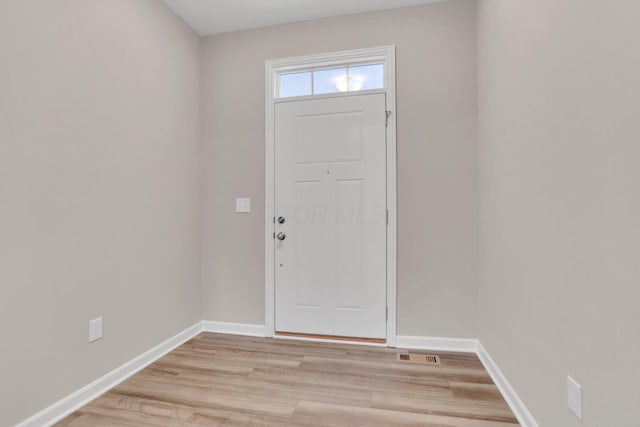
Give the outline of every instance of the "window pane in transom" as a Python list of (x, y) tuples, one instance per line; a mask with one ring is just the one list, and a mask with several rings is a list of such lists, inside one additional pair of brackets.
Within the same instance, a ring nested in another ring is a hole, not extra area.
[(280, 90), (279, 97), (308, 96), (312, 94), (311, 71), (306, 71), (306, 72), (282, 74), (279, 77), (279, 88)]

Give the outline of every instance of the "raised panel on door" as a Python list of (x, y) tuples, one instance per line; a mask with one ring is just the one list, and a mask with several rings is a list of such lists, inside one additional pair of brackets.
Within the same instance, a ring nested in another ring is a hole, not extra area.
[(284, 240), (275, 239), (275, 295), (276, 331), (283, 332), (374, 338), (386, 338), (386, 157), (385, 94), (353, 95), (352, 96), (277, 103), (275, 110), (275, 213), (285, 218), (284, 224), (275, 223), (276, 233), (284, 233)]

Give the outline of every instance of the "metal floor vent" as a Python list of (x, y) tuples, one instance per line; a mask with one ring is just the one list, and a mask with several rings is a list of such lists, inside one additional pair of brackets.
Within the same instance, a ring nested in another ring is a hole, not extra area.
[(439, 365), (441, 364), (439, 356), (435, 355), (431, 355), (411, 353), (397, 353), (397, 361), (403, 362), (418, 363), (422, 364)]

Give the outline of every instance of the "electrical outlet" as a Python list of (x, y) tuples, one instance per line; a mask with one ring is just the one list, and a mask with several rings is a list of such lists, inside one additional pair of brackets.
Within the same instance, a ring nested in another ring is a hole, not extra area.
[(236, 212), (239, 213), (247, 213), (251, 212), (251, 202), (250, 198), (237, 198), (236, 201)]
[(89, 323), (89, 341), (90, 343), (98, 340), (102, 338), (103, 334), (103, 324), (102, 326), (103, 321), (102, 317), (91, 320)]
[(574, 380), (571, 376), (567, 376), (567, 386), (568, 406), (570, 410), (574, 413), (579, 420), (582, 420), (582, 390), (581, 385)]

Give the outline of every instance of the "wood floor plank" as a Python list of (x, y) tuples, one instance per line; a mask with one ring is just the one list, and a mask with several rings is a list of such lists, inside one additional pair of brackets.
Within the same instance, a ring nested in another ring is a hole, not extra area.
[(513, 423), (508, 423), (492, 420), (483, 420), (408, 412), (374, 408), (364, 408), (305, 401), (301, 401), (296, 409), (293, 420), (323, 420), (317, 425), (332, 426), (391, 426), (398, 427), (409, 426), (416, 427), (420, 426), (431, 427), (503, 427), (518, 425)]
[(318, 427), (317, 421), (313, 421), (294, 420), (289, 417), (268, 416), (237, 412), (219, 409), (204, 408), (192, 416), (188, 422), (188, 426), (192, 427), (213, 426), (258, 426), (262, 427), (266, 426), (281, 427)]
[(209, 387), (197, 387), (182, 385), (178, 387), (167, 387), (155, 381), (141, 380), (135, 378), (121, 385), (117, 389), (132, 396), (143, 397), (147, 399), (154, 399), (162, 402), (183, 405), (189, 404), (201, 408), (214, 408), (244, 411), (248, 408), (252, 412), (260, 414), (291, 415), (298, 400), (290, 398), (283, 398), (270, 395), (251, 394), (227, 388), (221, 390), (219, 386), (213, 385)]
[(364, 388), (339, 388), (331, 384), (323, 385), (316, 382), (300, 383), (284, 383), (271, 381), (267, 379), (263, 380), (231, 375), (221, 375), (217, 374), (211, 375), (190, 372), (181, 374), (174, 382), (175, 385), (186, 384), (207, 384), (211, 388), (221, 393), (228, 391), (236, 391), (251, 395), (265, 395), (293, 399), (301, 399), (314, 400), (331, 403), (346, 403), (359, 406), (369, 406), (372, 398), (371, 390)]
[(57, 427), (112, 426), (175, 426), (179, 427), (212, 426), (385, 426), (496, 427), (517, 425), (517, 421), (475, 354), (436, 352), (428, 352), (440, 356), (441, 365), (427, 365), (397, 362), (396, 349), (340, 343), (325, 343), (203, 333), (183, 345), (60, 422)]
[(134, 412), (125, 415), (121, 414), (104, 412), (106, 413), (82, 413), (80, 417), (75, 418), (72, 422), (66, 425), (70, 427), (150, 427), (179, 426), (184, 425), (183, 421), (163, 419)]
[(471, 383), (491, 383), (491, 379), (487, 372), (478, 368), (448, 367), (445, 365), (428, 365), (405, 363), (349, 360), (311, 356), (307, 356), (300, 365), (300, 369), (309, 371), (347, 373), (367, 375), (377, 374), (387, 376), (424, 377), (436, 378), (451, 381)]
[(459, 398), (453, 399), (448, 399), (438, 396), (426, 399), (422, 395), (416, 394), (405, 393), (373, 392), (372, 407), (397, 411), (468, 418), (472, 419), (493, 421), (514, 422), (515, 418), (509, 408), (504, 405), (503, 402), (497, 402)]
[(319, 385), (342, 391), (355, 389), (362, 390), (370, 390), (410, 391), (418, 393), (422, 392), (430, 394), (450, 393), (447, 380), (390, 376), (353, 374), (345, 373), (318, 372), (299, 370), (292, 371), (277, 369), (257, 369), (248, 377), (252, 379), (267, 381), (277, 384), (287, 385), (294, 384)]
[(189, 406), (163, 402), (156, 399), (149, 399), (122, 393), (115, 390), (104, 395), (95, 400), (92, 404), (85, 407), (82, 411), (83, 413), (104, 414), (110, 415), (121, 414), (128, 416), (129, 413), (133, 412), (152, 417), (157, 417), (166, 420), (187, 420), (197, 411), (197, 406)]
[(450, 385), (453, 395), (457, 398), (473, 399), (480, 401), (503, 401), (502, 395), (494, 384), (487, 384), (467, 383), (452, 381)]

